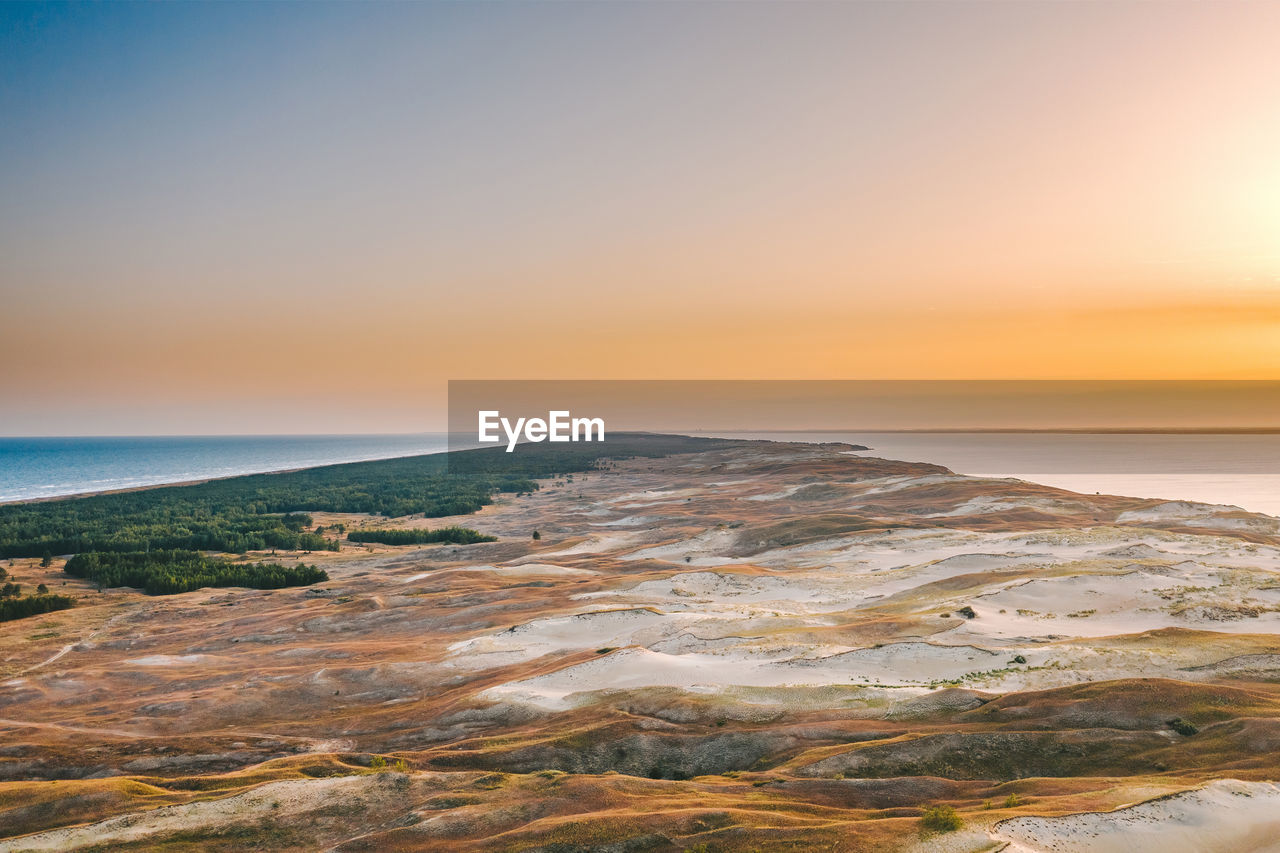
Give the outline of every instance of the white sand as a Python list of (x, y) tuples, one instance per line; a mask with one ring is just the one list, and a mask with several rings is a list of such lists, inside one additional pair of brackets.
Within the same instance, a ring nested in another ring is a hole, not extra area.
[(863, 594), (850, 590), (836, 579), (808, 575), (795, 577), (741, 574), (732, 572), (691, 572), (677, 574), (662, 580), (646, 581), (629, 588), (584, 593), (573, 596), (574, 600), (624, 600), (637, 603), (656, 604), (667, 610), (688, 610), (714, 614), (729, 613), (748, 617), (766, 612), (784, 611), (793, 614), (825, 612), (848, 609), (852, 602), (866, 598)]
[(546, 552), (547, 556), (563, 555), (594, 554), (627, 547), (631, 545), (637, 541), (637, 534), (620, 534), (616, 535), (592, 536), (575, 545), (555, 551)]
[(937, 518), (954, 517), (1016, 511), (1030, 509), (1052, 515), (1073, 515), (1088, 510), (1089, 506), (1079, 501), (1024, 497), (1012, 498), (993, 496), (978, 496), (956, 506), (948, 511), (930, 514), (924, 517)]
[[(1009, 654), (967, 646), (947, 646), (919, 642), (899, 643), (814, 657), (800, 655), (795, 647), (768, 649), (742, 642), (736, 647), (718, 642), (693, 642), (677, 655), (646, 648), (628, 648), (546, 675), (502, 685), (485, 691), (486, 698), (522, 701), (552, 710), (561, 710), (589, 700), (588, 692), (654, 686), (679, 687), (700, 692), (719, 691), (733, 687), (819, 687), (833, 685), (908, 688), (927, 693), (931, 682), (942, 679), (958, 679), (966, 674), (1001, 668), (1008, 664)], [(1029, 666), (1045, 658), (1046, 651), (1030, 651)]]
[(974, 478), (965, 475), (949, 474), (932, 474), (923, 476), (897, 476), (864, 481), (860, 485), (871, 486), (861, 493), (863, 497), (900, 491), (906, 489), (952, 483), (967, 483), (972, 482)]
[(179, 655), (173, 655), (157, 654), (133, 659), (125, 660), (124, 663), (139, 666), (169, 666), (201, 664), (213, 660), (210, 656), (197, 654)]
[[(969, 645), (952, 646), (921, 642), (904, 642), (848, 651), (816, 659), (790, 662), (789, 667), (794, 670), (803, 669), (845, 675), (841, 681), (862, 680), (898, 685), (957, 678), (967, 673), (997, 669), (1005, 666), (1011, 655)], [(834, 683), (837, 679), (832, 677), (826, 683)]]
[(777, 491), (748, 496), (743, 499), (753, 501), (769, 501), (780, 500), (791, 496), (806, 486), (803, 484), (796, 484)]
[(541, 562), (503, 564), (502, 566), (482, 565), (445, 569), (440, 570), (437, 574), (443, 574), (449, 572), (486, 572), (504, 576), (553, 576), (594, 575), (599, 573), (594, 570), (562, 566)]
[(605, 522), (591, 522), (591, 526), (604, 527), (636, 527), (650, 525), (661, 520), (659, 516), (637, 515), (631, 515)]
[(775, 686), (804, 680), (792, 677), (785, 670), (767, 671), (764, 666), (770, 661), (743, 653), (672, 655), (641, 648), (628, 648), (551, 674), (492, 688), (481, 694), (484, 698), (521, 701), (551, 710), (561, 710), (573, 707), (588, 696), (573, 696), (602, 690), (656, 686), (679, 687), (696, 691), (710, 691), (733, 685), (750, 686)]
[(641, 608), (595, 611), (568, 616), (537, 619), (501, 632), (451, 644), (448, 649), (454, 655), (454, 665), (472, 667), (500, 666), (536, 658), (553, 652), (610, 646), (619, 647), (662, 638), (675, 632), (688, 621), (688, 617), (661, 613)]
[[(738, 557), (743, 529), (720, 525), (656, 545), (649, 529), (619, 530), (645, 517), (618, 512), (617, 525), (561, 552), (663, 562), (672, 567), (669, 576), (636, 580), (618, 577), (615, 586), (572, 596), (584, 612), (540, 619), (453, 645), (453, 666), (496, 667), (572, 650), (618, 647), (626, 650), (490, 691), (560, 708), (572, 694), (629, 687), (668, 686), (721, 691), (753, 687), (850, 685), (925, 691), (951, 681), (984, 690), (1040, 689), (1089, 681), (1127, 677), (1211, 678), (1216, 660), (1196, 646), (1180, 649), (1127, 644), (1106, 639), (1168, 627), (1228, 633), (1280, 633), (1280, 554), (1280, 549), (1231, 539), (1108, 526), (1005, 533), (936, 528), (857, 533)], [(919, 623), (919, 632), (873, 649), (843, 645), (841, 628), (865, 617)], [(1077, 511), (1075, 498), (994, 496), (970, 499), (948, 514), (991, 513), (1027, 506), (1049, 512)], [(837, 484), (850, 490), (850, 503), (895, 490), (973, 480), (955, 474)], [(1234, 508), (1170, 502), (1133, 516), (1150, 520), (1193, 519), (1236, 523)], [(682, 488), (630, 493), (603, 505), (678, 502), (708, 490)], [(772, 482), (739, 488), (739, 496), (778, 502), (808, 486)], [(978, 618), (960, 618), (963, 607), (973, 608)], [(681, 509), (677, 525), (695, 524)], [(780, 517), (795, 516), (783, 506)]]
[(1280, 853), (1280, 788), (1274, 784), (1222, 780), (1202, 788), (1105, 813), (1091, 813), (1048, 818), (1028, 817), (1002, 821), (993, 830), (993, 839), (1008, 842), (1007, 853), (1209, 853)]
[(1262, 516), (1233, 517), (1245, 511), (1235, 506), (1191, 503), (1182, 501), (1165, 502), (1146, 510), (1124, 512), (1117, 519), (1121, 522), (1162, 522), (1230, 531), (1250, 531), (1269, 534), (1280, 532), (1280, 519)]

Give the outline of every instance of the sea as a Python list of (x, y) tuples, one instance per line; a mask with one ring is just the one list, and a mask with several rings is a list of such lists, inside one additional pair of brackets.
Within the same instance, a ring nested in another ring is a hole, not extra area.
[(44, 498), (319, 466), (338, 463), (411, 456), (446, 451), (448, 444), (446, 432), (405, 435), (318, 435), (0, 438), (0, 502)]
[[(760, 432), (723, 435), (788, 441), (842, 441), (872, 448), (861, 455), (941, 464), (959, 473), (1022, 479), (1077, 491), (1231, 505), (1280, 517), (1280, 434), (1181, 434)], [(405, 435), (328, 435), (0, 438), (0, 502), (53, 497), (334, 464), (442, 452), (449, 448), (446, 432)]]
[(940, 464), (958, 473), (992, 477), (1011, 477), (1088, 494), (1097, 493), (1227, 505), (1280, 517), (1280, 434), (1221, 433), (1217, 434), (1163, 433), (1120, 434), (1064, 433), (788, 432), (736, 433), (721, 433), (727, 437), (758, 438), (782, 441), (839, 441), (871, 447), (860, 455)]

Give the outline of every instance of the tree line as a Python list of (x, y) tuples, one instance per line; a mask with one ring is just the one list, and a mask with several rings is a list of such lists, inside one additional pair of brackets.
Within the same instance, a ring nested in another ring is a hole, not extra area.
[(601, 443), (528, 445), (511, 454), (496, 448), (325, 466), (300, 471), (242, 476), (198, 484), (0, 506), (0, 557), (33, 557), (90, 552), (131, 552), (164, 549), (240, 553), (256, 550), (337, 550), (337, 541), (309, 531), (313, 512), (364, 513), (392, 517), (420, 514), (426, 518), (470, 514), (493, 502), (495, 494), (531, 492), (538, 488), (536, 480), (594, 469), (604, 458), (649, 457), (714, 449), (743, 443), (732, 440), (618, 433)]
[(89, 552), (75, 555), (68, 560), (64, 569), (66, 574), (95, 582), (100, 588), (115, 587), (133, 587), (151, 595), (174, 594), (207, 587), (244, 587), (258, 589), (276, 589), (310, 584), (328, 580), (328, 574), (314, 565), (285, 566), (277, 563), (239, 563), (223, 558), (208, 556), (195, 551), (173, 550), (138, 552)]
[(348, 540), (355, 543), (377, 543), (391, 545), (398, 545), (440, 543), (467, 544), (497, 541), (496, 537), (484, 534), (472, 529), (459, 526), (451, 526), (434, 529), (419, 528), (415, 529), (368, 529), (351, 531), (347, 536)]
[(73, 606), (74, 601), (71, 597), (63, 595), (39, 594), (27, 596), (0, 596), (0, 622), (13, 620), (69, 608)]

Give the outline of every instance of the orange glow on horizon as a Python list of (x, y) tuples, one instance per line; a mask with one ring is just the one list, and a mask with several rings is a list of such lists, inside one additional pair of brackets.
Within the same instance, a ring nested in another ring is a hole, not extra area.
[[(312, 7), (267, 10), (218, 6), (77, 8), (60, 27), (27, 42), (16, 26), (0, 51), (27, 84), (11, 96), (12, 131), (0, 130), (0, 397), (7, 413), (0, 432), (407, 431), (432, 428), (448, 378), (1015, 378), (1280, 379), (1280, 36), (1280, 4), (1214, 4), (648, 4)], [(97, 27), (128, 18), (171, 37), (131, 43), (127, 64), (90, 37)]]

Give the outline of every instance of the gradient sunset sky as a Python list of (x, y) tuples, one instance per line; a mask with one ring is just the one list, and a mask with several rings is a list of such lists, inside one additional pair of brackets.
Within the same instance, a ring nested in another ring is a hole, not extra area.
[(0, 4), (0, 435), (420, 431), (440, 428), (448, 378), (1039, 378), (1280, 379), (1280, 3), (883, 3)]

